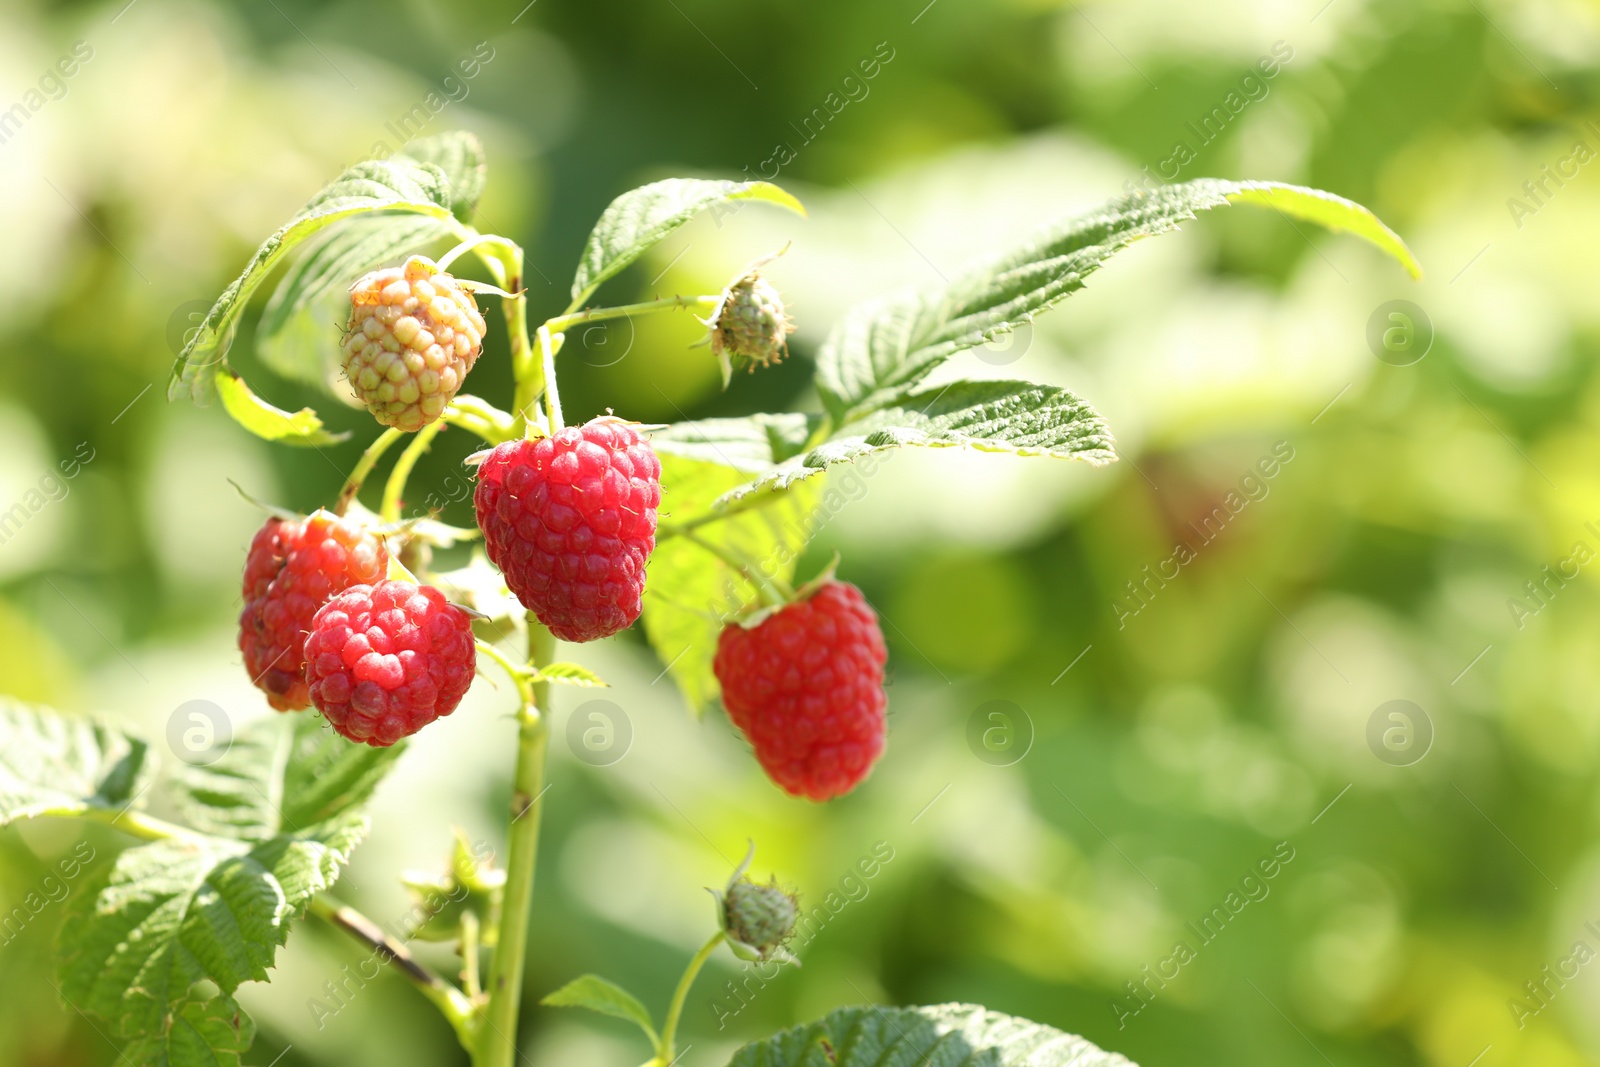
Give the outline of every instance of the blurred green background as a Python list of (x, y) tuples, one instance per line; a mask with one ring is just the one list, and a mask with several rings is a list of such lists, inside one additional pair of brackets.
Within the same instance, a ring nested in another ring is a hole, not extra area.
[[(450, 96), (422, 132), (469, 127), (487, 142), (492, 176), (479, 223), (525, 242), (535, 315), (558, 312), (583, 237), (613, 195), (666, 174), (774, 176), (808, 203), (809, 221), (757, 207), (691, 225), (606, 292), (614, 299), (717, 289), (747, 261), (794, 242), (769, 272), (793, 304), (795, 358), (724, 393), (687, 315), (578, 335), (562, 358), (569, 420), (608, 408), (644, 422), (806, 405), (814, 348), (849, 303), (902, 282), (929, 283), (1049, 220), (1093, 207), (1190, 145), (1179, 177), (1271, 178), (1319, 186), (1368, 204), (1409, 241), (1430, 273), (1419, 285), (1363, 244), (1239, 208), (1131, 249), (1034, 329), (956, 361), (950, 374), (1028, 377), (1075, 388), (1111, 419), (1125, 461), (1106, 469), (977, 454), (902, 452), (851, 490), (807, 558), (814, 571), (834, 553), (884, 614), (893, 667), (889, 754), (860, 791), (825, 808), (787, 799), (768, 783), (720, 713), (693, 721), (637, 631), (580, 654), (612, 682), (632, 744), (607, 767), (576, 759), (566, 730), (588, 695), (561, 692), (530, 957), (527, 1063), (628, 1065), (648, 1054), (626, 1024), (533, 1006), (539, 996), (586, 970), (616, 978), (658, 1009), (712, 920), (708, 898), (746, 848), (831, 917), (800, 949), (804, 968), (748, 984), (725, 953), (703, 975), (684, 1016), (685, 1064), (721, 1064), (736, 1045), (847, 1003), (974, 1001), (1070, 1030), (1150, 1065), (1425, 1064), (1447, 1067), (1600, 1064), (1600, 980), (1574, 949), (1600, 950), (1600, 660), (1594, 557), (1600, 550), (1600, 174), (1600, 5), (1588, 0), (1138, 0), (1072, 5), (1043, 0), (489, 2), (9, 2), (0, 23), (0, 129), (1, 511), (24, 502), (28, 518), (0, 535), (0, 690), (67, 709), (108, 711), (158, 742), (184, 700), (214, 700), (238, 722), (266, 713), (233, 648), (239, 565), (260, 515), (228, 486), (300, 510), (328, 502), (373, 429), (369, 417), (261, 369), (243, 328), (234, 361), (278, 405), (314, 404), (354, 441), (316, 452), (267, 447), (212, 409), (165, 401), (165, 379), (183, 332), (268, 234), (344, 165), (369, 155), (431, 91)], [(426, 731), (376, 798), (374, 830), (340, 892), (382, 923), (406, 910), (396, 871), (442, 867), (452, 825), (500, 850), (510, 757), (509, 694), (480, 681), (460, 712)], [(309, 926), (280, 953), (274, 982), (240, 993), (261, 1029), (250, 1064), (463, 1063), (448, 1029), (399, 978), (383, 976), (320, 1026), (309, 1004), (358, 952)], [(0, 1064), (113, 1064), (115, 1047), (50, 987), (55, 903), (0, 945)], [(0, 833), (0, 913), (9, 912), (85, 840), (104, 864), (120, 839), (72, 823)], [(1435, 336), (1421, 361), (1375, 358), (1368, 324), (1394, 298), (1418, 304)], [(454, 430), (419, 467), (410, 496), (450, 492), (474, 443)], [(471, 388), (506, 405), (503, 350), (491, 345)], [(1236, 892), (1250, 899), (1209, 944), (1188, 928)], [(1410, 750), (1368, 740), (1393, 726), (1389, 701), (1409, 701)], [(1233, 93), (1244, 101), (1209, 144), (1190, 129)], [(1196, 951), (1171, 980), (1127, 988), (1166, 968), (1180, 939)], [(470, 81), (443, 82), (483, 41), (492, 55)], [(1249, 503), (1197, 534), (1232, 491)], [(1277, 850), (1275, 877), (1248, 879)]]

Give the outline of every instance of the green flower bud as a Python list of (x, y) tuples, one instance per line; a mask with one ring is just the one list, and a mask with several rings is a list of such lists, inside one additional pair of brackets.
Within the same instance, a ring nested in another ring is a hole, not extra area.
[(765, 954), (782, 945), (792, 934), (798, 914), (797, 899), (774, 882), (760, 885), (744, 878), (729, 887), (724, 897), (725, 924), (730, 937)]
[(504, 871), (492, 867), (488, 859), (478, 860), (465, 836), (458, 829), (449, 872), (440, 875), (406, 872), (400, 877), (413, 899), (413, 906), (403, 923), (409, 931), (409, 938), (426, 941), (452, 941), (459, 937), (463, 916), (470, 913), (476, 916), (482, 929), (489, 931), (498, 912), (506, 876)]
[(723, 300), (711, 322), (711, 341), (713, 353), (720, 359), (738, 357), (748, 361), (750, 369), (778, 362), (787, 354), (787, 336), (794, 330), (779, 292), (756, 271), (752, 270), (728, 287), (723, 296)]
[(754, 844), (722, 893), (715, 893), (719, 908), (719, 921), (735, 954), (742, 958), (765, 960), (775, 958), (797, 963), (784, 947), (794, 930), (799, 913), (797, 896), (779, 885), (775, 878), (767, 884), (756, 883), (745, 875), (754, 854)]

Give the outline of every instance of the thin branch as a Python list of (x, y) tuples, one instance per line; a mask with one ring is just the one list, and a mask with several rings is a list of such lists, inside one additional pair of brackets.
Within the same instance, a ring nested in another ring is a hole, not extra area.
[(476, 1030), (476, 1009), (470, 999), (457, 987), (435, 974), (416, 960), (404, 945), (390, 937), (370, 919), (354, 909), (339, 903), (324, 895), (312, 899), (310, 912), (369, 948), (384, 962), (392, 964), (438, 1007), (454, 1028), (463, 1047), (470, 1052), (474, 1049)]
[(685, 307), (711, 311), (721, 302), (721, 295), (706, 295), (684, 296), (679, 295), (651, 301), (628, 305), (587, 309), (553, 318), (544, 325), (553, 334), (563, 333), (575, 326), (587, 323), (651, 312)]
[(410, 475), (419, 459), (431, 446), (434, 439), (446, 424), (441, 420), (427, 425), (415, 434), (414, 438), (396, 461), (385, 487), (380, 512), (383, 522), (396, 522), (400, 517), (401, 499)]
[(405, 432), (392, 427), (386, 430), (367, 447), (349, 476), (338, 498), (333, 510), (336, 515), (344, 515), (351, 504), (356, 498), (366, 479), (386, 450), (403, 436)]

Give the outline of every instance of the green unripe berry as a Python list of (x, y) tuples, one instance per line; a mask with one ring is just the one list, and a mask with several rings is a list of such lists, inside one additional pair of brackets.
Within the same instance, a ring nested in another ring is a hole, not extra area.
[(766, 884), (755, 883), (745, 876), (754, 855), (754, 842), (722, 892), (712, 890), (718, 909), (718, 921), (734, 954), (745, 960), (777, 960), (799, 964), (784, 946), (794, 930), (799, 914), (797, 897), (774, 881)]
[(727, 289), (712, 325), (711, 341), (714, 354), (721, 358), (727, 356), (741, 357), (749, 361), (751, 367), (779, 362), (787, 353), (787, 336), (794, 328), (787, 315), (780, 292), (753, 270)]
[(797, 899), (775, 882), (760, 884), (741, 878), (728, 887), (723, 899), (725, 928), (730, 938), (755, 950), (765, 957), (783, 945), (793, 932), (798, 915)]

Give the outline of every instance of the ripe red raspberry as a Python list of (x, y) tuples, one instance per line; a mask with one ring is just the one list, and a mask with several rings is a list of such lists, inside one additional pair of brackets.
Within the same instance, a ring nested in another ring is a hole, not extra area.
[(355, 585), (328, 602), (316, 614), (305, 648), (311, 699), (338, 732), (350, 740), (384, 748), (456, 709), (473, 680), (476, 656), (470, 617), (461, 609), (450, 604), (438, 589), (399, 581), (383, 581), (373, 585)]
[(425, 257), (412, 256), (404, 266), (375, 271), (358, 280), (350, 291), (351, 313), (343, 345), (344, 371), (357, 395), (380, 423), (411, 432), (435, 421), (456, 394), (479, 355), (486, 325), (472, 295), (458, 281)]
[(887, 651), (875, 612), (853, 585), (829, 579), (811, 596), (783, 607), (750, 630), (732, 623), (721, 633), (713, 666), (729, 717), (746, 736), (764, 770), (785, 792), (819, 801), (848, 793), (865, 778), (885, 747), (887, 698), (883, 686)]
[(303, 520), (269, 519), (254, 538), (247, 557), (243, 583), (244, 607), (240, 617), (239, 646), (252, 682), (264, 691), (270, 704), (278, 710), (295, 710), (309, 706), (303, 644), (315, 613), (332, 596), (357, 583), (378, 581), (385, 573), (390, 559), (382, 541), (358, 524), (321, 510)]
[(495, 448), (479, 467), (475, 503), (478, 524), (484, 532), (488, 557), (502, 570), (511, 592), (562, 640), (581, 642), (607, 637), (629, 626), (640, 615), (647, 560), (654, 548), (660, 494), (660, 461), (647, 441), (622, 420), (603, 416), (578, 428), (568, 427), (548, 438), (507, 442)]

